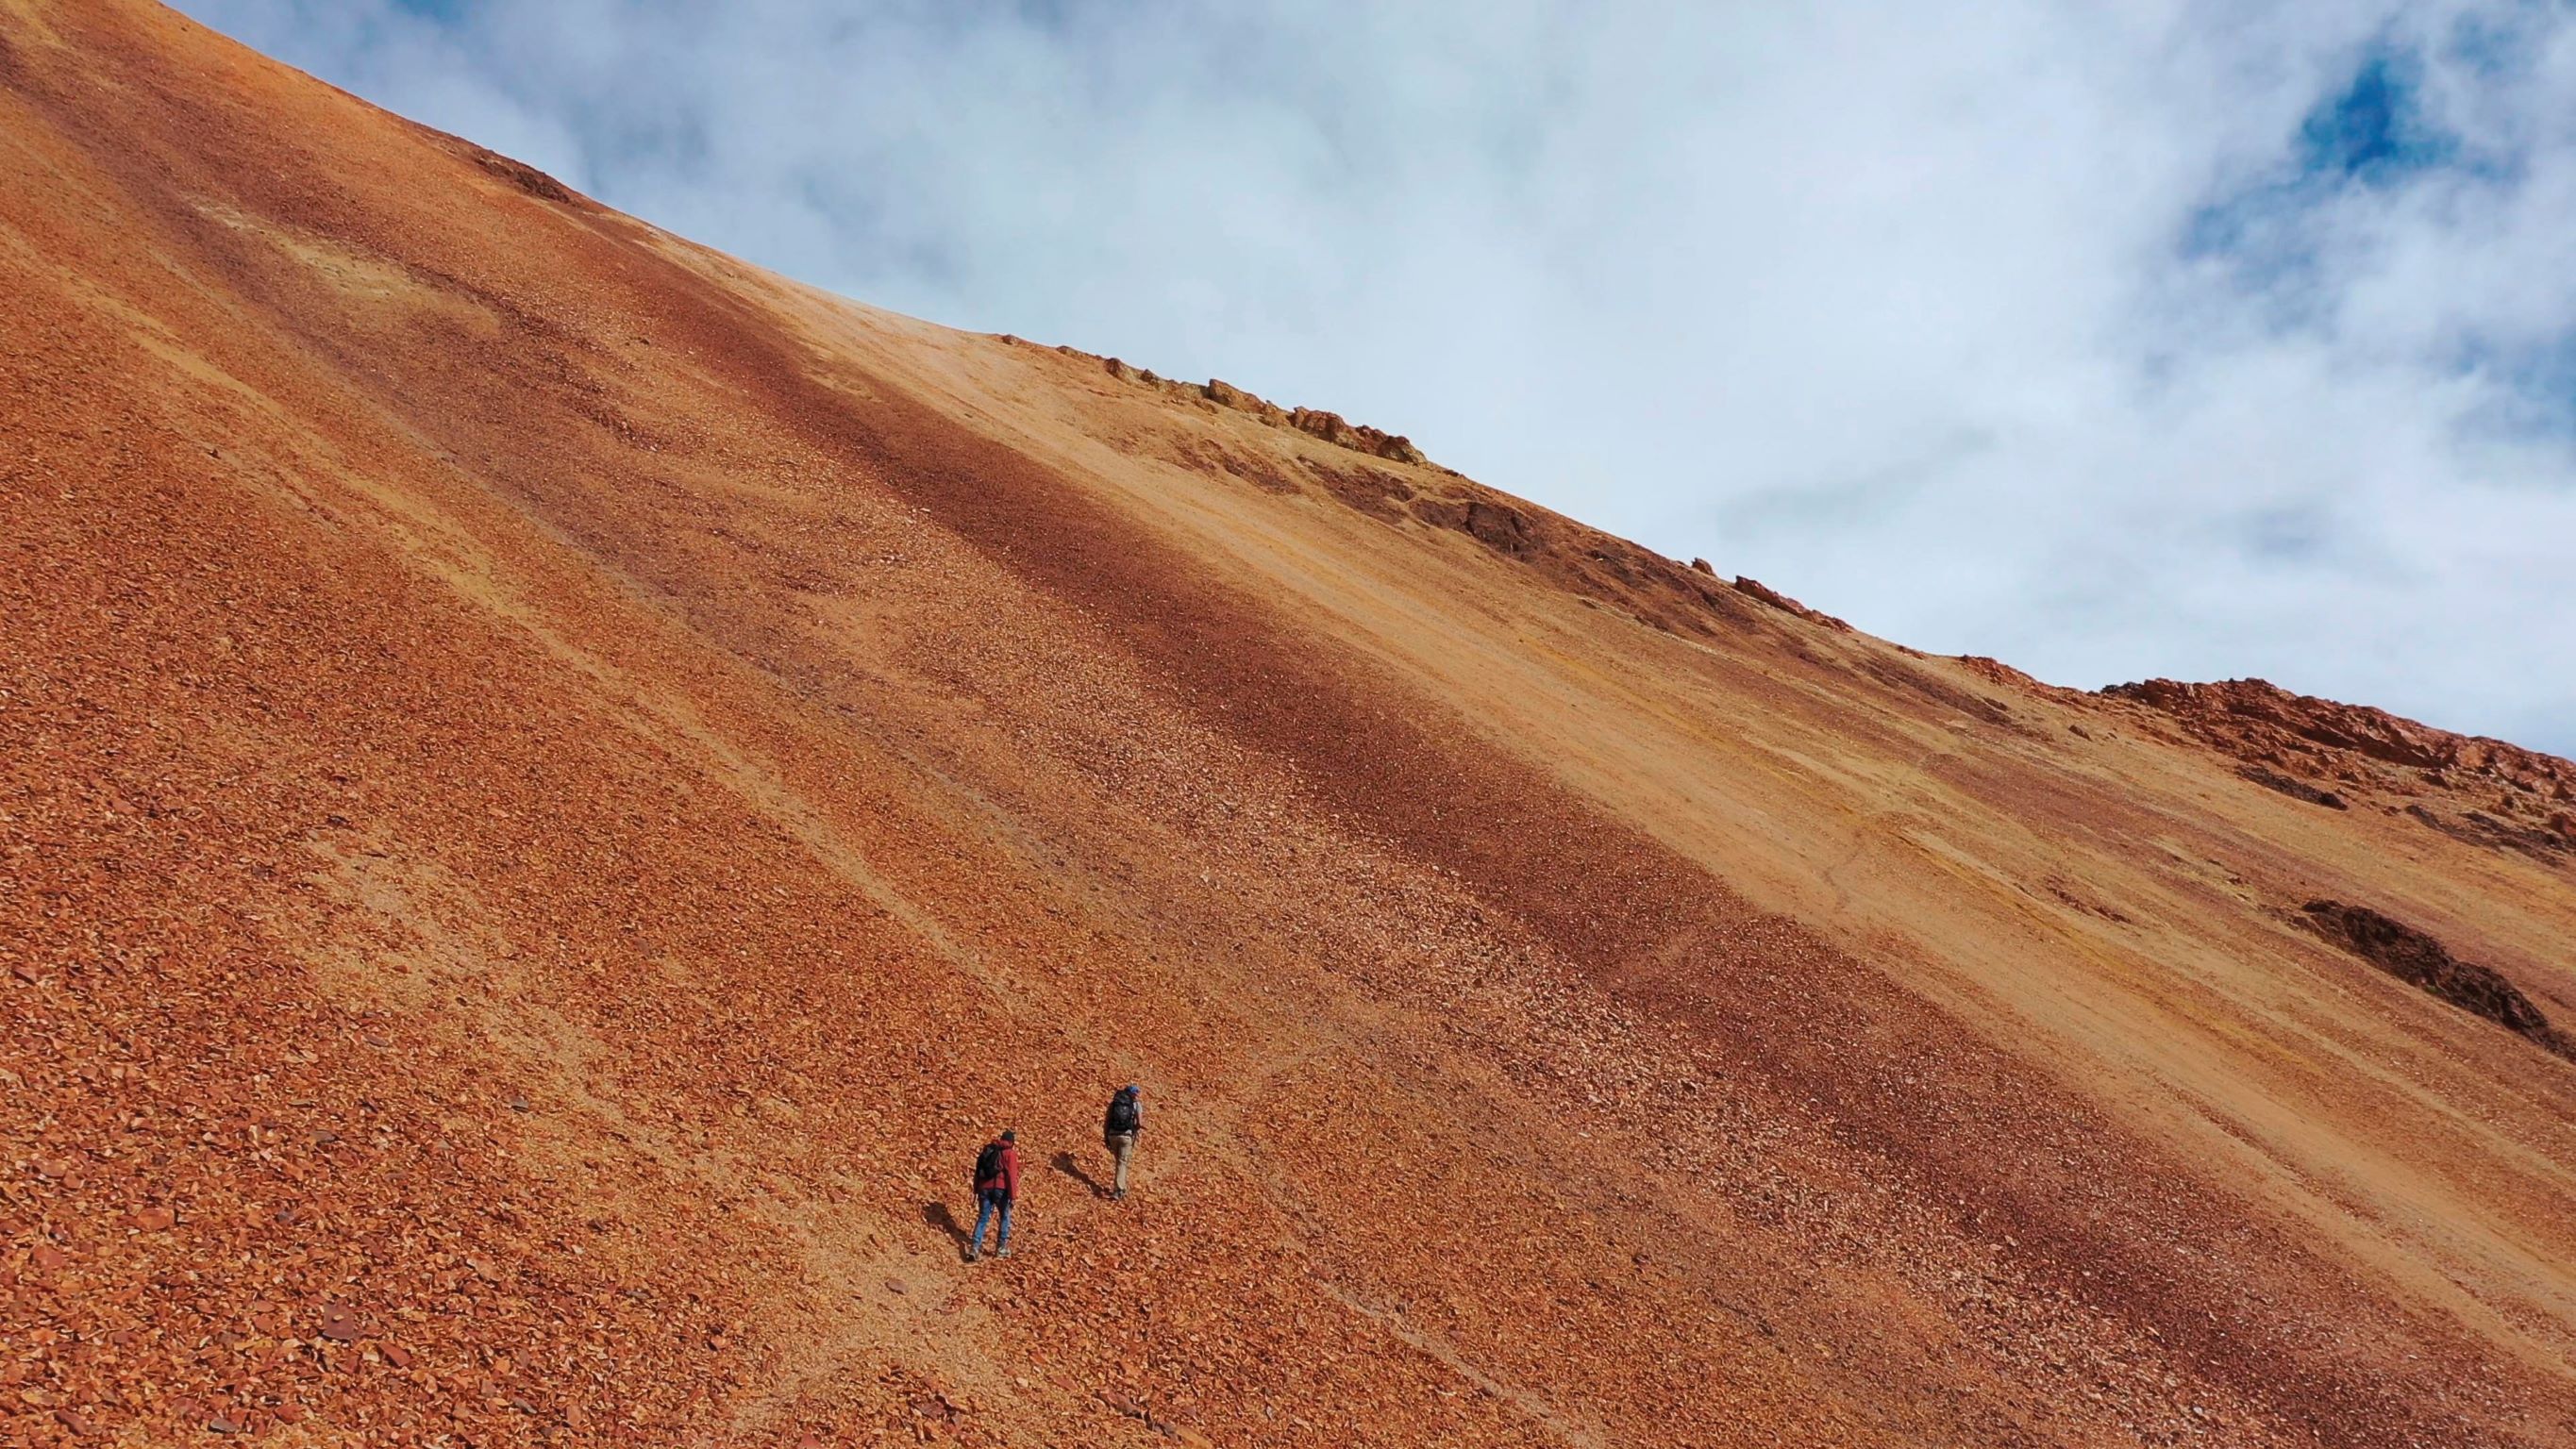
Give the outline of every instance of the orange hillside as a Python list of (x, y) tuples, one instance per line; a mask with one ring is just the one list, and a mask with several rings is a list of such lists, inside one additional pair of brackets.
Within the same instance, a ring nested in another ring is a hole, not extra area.
[[(511, 161), (383, 114), (139, 0), (0, 0), (0, 1438), (12, 1443), (800, 1445), (2576, 1445), (2576, 1061), (2576, 829), (2568, 763), (2249, 685), (2059, 692), (1986, 661), (1928, 658), (1466, 481), (1386, 433), (1056, 347), (949, 331), (815, 293), (612, 212)], [(974, 1150), (1011, 1126), (1024, 1164), (1012, 1258), (964, 1265)], [(1149, 1104), (1130, 1197), (1103, 1199), (1102, 1103), (1129, 1080)]]

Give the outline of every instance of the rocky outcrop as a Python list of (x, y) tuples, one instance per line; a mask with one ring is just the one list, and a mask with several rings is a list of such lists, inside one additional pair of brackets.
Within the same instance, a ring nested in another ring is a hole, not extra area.
[(2244, 758), (2278, 763), (2281, 755), (2327, 756), (2342, 754), (2432, 774), (2474, 777), (2555, 801), (2576, 802), (2576, 763), (2490, 738), (2461, 735), (2427, 726), (2373, 707), (2352, 705), (2293, 693), (2256, 678), (2197, 684), (2154, 679), (2109, 687), (2103, 695), (2143, 704), (2170, 715), (2196, 734)]
[(1955, 657), (1958, 664), (1969, 672), (1992, 683), (2033, 694), (2047, 696), (2069, 696), (2077, 692), (2045, 683), (2024, 671), (1987, 656), (1962, 655)]
[(521, 191), (540, 200), (560, 205), (594, 205), (554, 177), (528, 164), (471, 143), (458, 143), (477, 166)]
[[(2576, 763), (2498, 740), (2440, 730), (2381, 710), (2299, 695), (2254, 678), (2199, 685), (2156, 679), (2106, 688), (2099, 697), (2146, 707), (2174, 720), (2188, 734), (2242, 763), (2246, 779), (2318, 804), (2350, 803), (2357, 792), (2380, 790), (2398, 797), (2384, 803), (2455, 839), (2557, 865), (2576, 855)], [(2337, 783), (2338, 789), (2315, 783), (2317, 776)]]
[[(1463, 534), (1497, 555), (1530, 566), (1557, 587), (1597, 607), (1609, 607), (1663, 632), (1707, 637), (1744, 631), (1770, 616), (1748, 596), (1722, 584), (1704, 559), (1685, 564), (1609, 533), (1460, 477), (1406, 494), (1403, 513), (1427, 527)], [(1344, 502), (1381, 517), (1374, 500), (1328, 482), (1327, 488)], [(1802, 616), (1840, 629), (1848, 626), (1810, 612)]]
[(2406, 806), (2406, 815), (2451, 837), (2475, 845), (2520, 853), (2552, 865), (2576, 854), (2576, 818), (2565, 812), (2556, 812), (2535, 824), (2501, 817), (2486, 810), (2471, 808), (2445, 815), (2419, 802)]
[(1748, 577), (1738, 576), (1733, 582), (1734, 589), (1771, 607), (1842, 632), (1849, 632), (1851, 626), (1841, 619), (1810, 608)]
[(2350, 806), (2341, 795), (2260, 765), (2247, 765), (2238, 771), (2241, 778), (2299, 800), (2337, 810), (2346, 810)]
[(1342, 447), (1394, 461), (1417, 465), (1427, 463), (1427, 457), (1405, 437), (1362, 425), (1352, 425), (1333, 412), (1300, 407), (1292, 410), (1286, 415), (1289, 426)]
[[(1172, 386), (1171, 382), (1150, 369), (1142, 369), (1126, 363), (1121, 359), (1113, 356), (1100, 359), (1104, 371), (1114, 377), (1151, 386), (1164, 387)], [(1068, 351), (1072, 349), (1058, 349)]]
[(1498, 552), (1515, 557), (1523, 557), (1533, 548), (1534, 542), (1527, 517), (1518, 510), (1507, 505), (1478, 500), (1468, 503), (1463, 524), (1464, 530)]
[[(1427, 455), (1407, 438), (1371, 426), (1355, 424), (1330, 411), (1306, 408), (1283, 408), (1247, 390), (1216, 378), (1196, 387), (1174, 382), (1113, 357), (1099, 359), (1104, 371), (1124, 380), (1163, 387), (1186, 395), (1193, 394), (1220, 407), (1253, 416), (1266, 423), (1291, 428), (1343, 448), (1393, 462), (1417, 466), (1431, 466)], [(1092, 356), (1071, 347), (1058, 347), (1059, 352), (1076, 357)]]
[(1251, 414), (1272, 423), (1286, 423), (1287, 411), (1258, 396), (1218, 379), (1211, 378), (1202, 391), (1205, 397), (1223, 407)]
[(2533, 1002), (2500, 973), (2488, 967), (2456, 959), (2437, 938), (2367, 907), (2320, 899), (2303, 906), (2303, 923), (2318, 935), (2433, 996), (2497, 1024), (2558, 1055), (2576, 1060), (2576, 1040), (2553, 1026)]

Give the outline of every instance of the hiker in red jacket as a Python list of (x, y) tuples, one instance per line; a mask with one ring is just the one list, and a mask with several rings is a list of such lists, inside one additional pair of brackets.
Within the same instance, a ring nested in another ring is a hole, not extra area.
[(1013, 1207), (1019, 1175), (1015, 1130), (1005, 1130), (978, 1153), (973, 1183), (981, 1208), (964, 1258), (970, 1263), (979, 1260), (987, 1224), (999, 1213), (999, 1228), (995, 1246), (995, 1256), (1009, 1257)]

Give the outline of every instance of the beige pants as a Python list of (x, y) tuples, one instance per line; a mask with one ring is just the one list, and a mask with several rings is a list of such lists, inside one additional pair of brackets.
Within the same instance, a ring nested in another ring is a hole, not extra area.
[(1115, 1157), (1114, 1191), (1123, 1192), (1127, 1189), (1130, 1164), (1136, 1144), (1137, 1134), (1133, 1132), (1106, 1134), (1103, 1142)]

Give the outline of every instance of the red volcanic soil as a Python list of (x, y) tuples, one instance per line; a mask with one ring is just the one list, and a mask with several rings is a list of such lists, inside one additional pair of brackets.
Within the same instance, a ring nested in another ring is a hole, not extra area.
[[(2576, 1066), (2548, 1046), (2576, 1015), (2576, 853), (2561, 848), (2567, 763), (2253, 685), (2052, 691), (1993, 661), (1931, 659), (1460, 478), (1391, 433), (1070, 350), (941, 329), (809, 291), (606, 210), (523, 165), (390, 117), (135, 0), (0, 0), (0, 1220), (0, 1436), (13, 1443), (1273, 1445), (2565, 1445), (2576, 1442)], [(1027, 1166), (1012, 1258), (960, 1261), (975, 1147), (1013, 1125)], [(1100, 1107), (1132, 1079), (1149, 1115), (1132, 1196), (1104, 1200)]]

